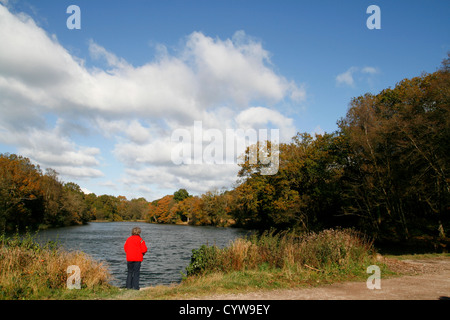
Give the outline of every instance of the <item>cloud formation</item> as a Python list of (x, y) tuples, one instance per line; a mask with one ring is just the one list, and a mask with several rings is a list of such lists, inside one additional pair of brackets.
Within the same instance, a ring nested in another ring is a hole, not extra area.
[(335, 81), (336, 79), (336, 85), (341, 86), (346, 86), (355, 87), (355, 75), (359, 81), (367, 80), (370, 84), (371, 76), (378, 73), (378, 69), (373, 67), (367, 66), (362, 68), (353, 66), (346, 71), (336, 76)]
[[(158, 188), (173, 189), (184, 187), (193, 192), (205, 192), (208, 188), (227, 186), (236, 176), (237, 166), (206, 166), (201, 169), (194, 166), (176, 166), (170, 161), (171, 135), (174, 129), (185, 128), (191, 131), (194, 121), (201, 121), (205, 130), (212, 128), (221, 130), (245, 127), (258, 128), (268, 126), (280, 128), (282, 139), (290, 139), (296, 132), (292, 119), (275, 109), (277, 103), (288, 100), (299, 104), (305, 99), (306, 93), (303, 87), (275, 72), (269, 54), (260, 43), (239, 30), (231, 39), (212, 38), (200, 32), (194, 32), (187, 36), (178, 54), (169, 54), (167, 50), (160, 50), (158, 57), (140, 66), (136, 66), (110, 52), (95, 40), (90, 40), (87, 49), (94, 62), (102, 63), (106, 68), (85, 66), (85, 62), (69, 53), (57, 40), (56, 35), (50, 35), (25, 14), (14, 14), (0, 4), (0, 83), (0, 143), (16, 147), (19, 153), (30, 158), (45, 167), (53, 167), (67, 180), (105, 177), (103, 167), (108, 165), (108, 155), (112, 154), (126, 169), (117, 176), (105, 178), (127, 185), (136, 184), (135, 190), (154, 190)], [(109, 150), (95, 140), (97, 135), (112, 142), (113, 147)]]

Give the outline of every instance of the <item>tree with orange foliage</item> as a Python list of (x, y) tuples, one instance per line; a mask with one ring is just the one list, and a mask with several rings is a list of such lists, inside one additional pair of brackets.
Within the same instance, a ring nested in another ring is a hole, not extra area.
[(158, 200), (156, 208), (154, 212), (154, 215), (158, 223), (172, 223), (175, 215), (173, 211), (171, 211), (172, 208), (175, 202), (173, 199), (174, 195), (167, 195), (162, 198)]
[(39, 167), (31, 163), (30, 159), (12, 154), (0, 154), (0, 228), (4, 231), (10, 231), (16, 228), (22, 229), (28, 226), (35, 226), (42, 222), (44, 214), (43, 195), (43, 191), (41, 187), (41, 171)]

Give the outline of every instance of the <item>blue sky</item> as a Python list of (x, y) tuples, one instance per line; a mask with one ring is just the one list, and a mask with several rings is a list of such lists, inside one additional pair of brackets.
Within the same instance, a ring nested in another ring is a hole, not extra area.
[[(202, 121), (204, 130), (280, 128), (280, 140), (286, 141), (297, 132), (330, 132), (336, 130), (336, 121), (345, 115), (350, 99), (368, 92), (376, 93), (406, 78), (435, 71), (450, 50), (450, 1), (309, 1), (237, 0), (131, 1), (0, 0), (0, 152), (17, 153), (28, 157), (44, 169), (50, 167), (59, 172), (62, 180), (75, 182), (88, 192), (155, 199), (184, 187), (194, 195), (210, 190), (231, 187), (236, 180), (237, 166), (220, 164), (174, 165), (171, 159), (171, 134), (177, 129), (192, 130), (195, 121)], [(81, 30), (69, 30), (66, 25), (68, 5), (77, 4), (81, 10)], [(381, 8), (381, 29), (369, 30), (366, 25), (368, 6), (373, 4)]]

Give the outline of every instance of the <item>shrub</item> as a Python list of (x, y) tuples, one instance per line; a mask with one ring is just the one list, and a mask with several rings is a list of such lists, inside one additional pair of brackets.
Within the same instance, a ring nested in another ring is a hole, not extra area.
[(215, 246), (210, 246), (203, 245), (198, 249), (192, 250), (192, 254), (191, 261), (187, 268), (186, 267), (187, 276), (189, 276), (197, 274), (201, 274), (208, 271), (212, 271), (215, 267), (214, 265), (217, 261), (216, 257), (217, 249)]

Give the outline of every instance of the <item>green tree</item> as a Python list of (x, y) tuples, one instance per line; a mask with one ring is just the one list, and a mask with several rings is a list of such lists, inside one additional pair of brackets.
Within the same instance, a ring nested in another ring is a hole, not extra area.
[(190, 197), (191, 197), (186, 189), (180, 189), (174, 193), (174, 197), (173, 199), (177, 202), (182, 201), (187, 198)]
[(63, 199), (63, 204), (61, 208), (65, 218), (64, 225), (86, 224), (89, 220), (89, 216), (88, 207), (85, 200), (84, 193), (78, 185), (72, 182), (64, 183), (63, 192), (64, 190)]

